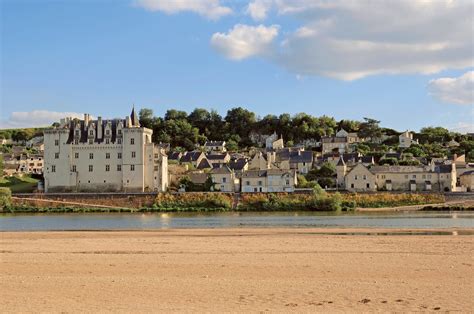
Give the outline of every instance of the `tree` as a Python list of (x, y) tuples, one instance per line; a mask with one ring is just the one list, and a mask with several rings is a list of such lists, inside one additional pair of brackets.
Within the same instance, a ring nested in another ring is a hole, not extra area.
[(328, 162), (324, 162), (321, 166), (317, 171), (317, 175), (320, 177), (334, 177), (336, 174), (336, 168), (334, 165), (334, 164)]
[(367, 138), (371, 140), (372, 141), (379, 139), (382, 137), (382, 131), (379, 125), (380, 121), (373, 119), (364, 117), (364, 122), (360, 123), (360, 128), (358, 134), (360, 138)]
[(169, 110), (166, 111), (164, 119), (167, 120), (186, 120), (187, 118), (187, 114), (185, 111), (181, 111), (173, 109)]
[(338, 129), (343, 129), (347, 131), (348, 132), (356, 132), (359, 130), (361, 122), (353, 120), (340, 120), (337, 126)]
[(398, 160), (395, 158), (382, 158), (381, 160), (380, 158), (379, 164), (382, 165), (398, 165)]
[(420, 130), (420, 138), (422, 143), (442, 143), (450, 140), (451, 138), (449, 130), (446, 129), (442, 127), (425, 127)]
[(139, 122), (142, 127), (147, 127), (145, 128), (153, 129), (154, 125), (154, 121), (153, 110), (151, 109), (144, 108), (139, 111)]
[(255, 113), (249, 111), (240, 107), (234, 108), (228, 111), (225, 120), (228, 125), (228, 133), (231, 135), (236, 134), (240, 136), (243, 143), (251, 145), (251, 143), (248, 137), (249, 134), (256, 122), (256, 118)]
[(238, 151), (239, 147), (237, 142), (234, 140), (231, 139), (226, 142), (226, 149), (229, 151)]

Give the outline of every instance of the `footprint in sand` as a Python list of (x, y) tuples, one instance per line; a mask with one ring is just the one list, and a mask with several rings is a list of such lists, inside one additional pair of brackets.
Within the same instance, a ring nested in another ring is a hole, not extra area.
[(365, 304), (369, 303), (371, 300), (366, 298), (363, 299), (358, 302)]
[(298, 306), (298, 304), (294, 303), (288, 303), (286, 304), (285, 305), (285, 306), (294, 307)]
[(442, 309), (439, 307), (434, 307), (433, 310), (437, 310), (435, 311)]

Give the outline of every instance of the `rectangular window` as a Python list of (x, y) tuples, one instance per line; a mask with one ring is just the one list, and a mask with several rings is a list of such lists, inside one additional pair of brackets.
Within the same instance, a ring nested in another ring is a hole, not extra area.
[(118, 131), (118, 135), (121, 135), (122, 134), (122, 130), (119, 129)]
[(351, 188), (354, 188), (354, 184), (351, 184)]
[(121, 165), (117, 165), (117, 171), (122, 171), (122, 166)]
[(55, 146), (59, 146), (59, 140), (55, 140)]
[(405, 179), (408, 179), (409, 176), (407, 175), (405, 175)]
[(120, 139), (117, 139), (117, 143), (119, 144), (122, 144), (122, 139), (118, 138)]
[(105, 141), (106, 144), (110, 144), (110, 140), (107, 138)]
[(133, 145), (135, 144), (134, 138), (131, 138), (130, 140), (130, 144)]
[(356, 174), (355, 176), (355, 180), (358, 180), (358, 176)]
[(246, 181), (246, 185), (249, 186), (250, 185), (250, 181)]
[(135, 169), (135, 165), (130, 165), (130, 171), (134, 171)]
[(258, 181), (258, 185), (260, 186), (264, 183), (262, 181)]
[(93, 144), (93, 139), (89, 139), (89, 144)]
[(76, 169), (76, 165), (72, 165), (72, 172), (77, 172)]
[(290, 185), (290, 180), (286, 179), (286, 185)]
[(105, 167), (105, 171), (108, 172), (110, 171), (110, 165), (106, 165)]
[(367, 188), (370, 188), (370, 183), (367, 183), (366, 187), (367, 185)]
[(122, 159), (122, 154), (123, 153), (119, 152), (117, 157), (119, 158), (117, 159)]
[(366, 180), (367, 178), (367, 176), (365, 175), (363, 175), (363, 180)]
[(224, 176), (222, 179), (223, 184), (224, 183), (226, 183), (226, 178)]
[(422, 179), (426, 179), (426, 175), (422, 175)]
[(54, 172), (52, 173), (56, 172), (56, 167), (57, 166), (53, 165), (51, 167), (51, 172)]
[(88, 168), (89, 172), (93, 172), (93, 165), (89, 165)]
[(77, 139), (76, 138), (74, 142), (76, 146), (77, 145), (79, 144), (79, 140)]
[(154, 158), (157, 159), (158, 159), (159, 155), (160, 154), (154, 154)]
[(106, 159), (110, 159), (110, 153), (106, 153)]
[(412, 178), (415, 179), (416, 177), (416, 175), (412, 175)]
[(59, 159), (59, 153), (55, 153), (55, 159)]
[(134, 158), (136, 157), (136, 152), (132, 151), (131, 153), (131, 157)]
[(94, 135), (94, 131), (92, 130), (90, 130), (89, 135), (93, 136)]
[(89, 159), (93, 159), (94, 157), (93, 153), (89, 153)]
[(107, 129), (106, 131), (106, 135), (110, 135), (110, 130)]
[(76, 151), (74, 157), (75, 155), (75, 159), (78, 159), (79, 157), (79, 153), (77, 152)]

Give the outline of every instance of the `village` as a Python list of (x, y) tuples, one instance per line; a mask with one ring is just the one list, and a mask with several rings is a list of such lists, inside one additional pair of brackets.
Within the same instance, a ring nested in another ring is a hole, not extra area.
[[(401, 132), (397, 137), (396, 150), (392, 148), (382, 154), (363, 154), (360, 148), (368, 145), (374, 140), (362, 137), (356, 132), (349, 132), (341, 127), (331, 136), (323, 136), (297, 144), (287, 141), (276, 130), (271, 134), (258, 134), (254, 132), (249, 135), (253, 145), (244, 149), (237, 149), (224, 140), (208, 140), (191, 150), (173, 147), (169, 144), (153, 143), (153, 130), (141, 125), (139, 116), (133, 107), (131, 114), (123, 119), (92, 119), (88, 113), (80, 120), (66, 117), (52, 127), (44, 130), (44, 135), (36, 136), (28, 140), (14, 142), (10, 139), (2, 139), (2, 147), (8, 147), (2, 154), (4, 177), (38, 177), (38, 184), (32, 191), (49, 193), (74, 192), (136, 192), (140, 193), (216, 191), (230, 193), (304, 193), (318, 186), (328, 191), (369, 192), (469, 192), (474, 190), (474, 163), (468, 161), (465, 154), (459, 155), (455, 153), (450, 156), (414, 156), (412, 148), (417, 147), (419, 142), (410, 131)], [(448, 149), (459, 147), (459, 143), (452, 139), (441, 144)], [(389, 137), (385, 136), (376, 140), (380, 143)]]

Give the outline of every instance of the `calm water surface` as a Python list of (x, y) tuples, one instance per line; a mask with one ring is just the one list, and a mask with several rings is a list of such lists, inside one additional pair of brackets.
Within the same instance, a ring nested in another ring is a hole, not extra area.
[(117, 214), (113, 213), (105, 214), (83, 214), (79, 213), (69, 214), (6, 214), (0, 215), (0, 231), (80, 230), (133, 230), (156, 229), (187, 228), (277, 227), (306, 227), (329, 228), (390, 228), (423, 229), (474, 228), (474, 212), (404, 212), (382, 213), (327, 213), (295, 212), (257, 213), (247, 212), (245, 213), (130, 213)]

